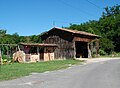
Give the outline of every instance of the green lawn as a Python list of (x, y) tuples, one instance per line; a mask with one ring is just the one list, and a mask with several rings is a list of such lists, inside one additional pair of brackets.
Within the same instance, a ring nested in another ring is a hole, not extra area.
[(45, 62), (31, 63), (28, 64), (28, 63), (21, 64), (19, 63), (8, 64), (4, 65), (0, 65), (0, 81), (4, 80), (8, 80), (13, 79), (24, 76), (26, 76), (33, 72), (37, 72), (41, 73), (42, 72), (56, 70), (65, 68), (69, 67), (70, 64), (74, 65), (75, 64), (77, 65), (82, 63), (84, 61), (72, 60), (60, 60), (58, 61), (53, 61)]

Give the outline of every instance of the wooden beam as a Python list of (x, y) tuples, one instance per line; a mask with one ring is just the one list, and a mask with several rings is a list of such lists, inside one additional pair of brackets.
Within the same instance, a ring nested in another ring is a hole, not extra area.
[(2, 53), (0, 48), (0, 66), (2, 63)]

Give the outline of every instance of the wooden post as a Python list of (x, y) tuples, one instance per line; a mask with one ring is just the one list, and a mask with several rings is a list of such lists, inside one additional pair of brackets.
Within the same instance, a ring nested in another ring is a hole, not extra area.
[(93, 52), (94, 52), (93, 48), (94, 50), (93, 42), (90, 42), (90, 45), (91, 49), (90, 47), (91, 51), (91, 57), (93, 57)]
[(75, 40), (73, 44), (74, 44), (74, 60), (76, 57), (76, 49)]
[(97, 38), (95, 44), (96, 42), (96, 55), (98, 58), (99, 54), (99, 40)]
[(89, 42), (87, 46), (88, 50), (88, 58), (91, 58), (92, 57), (91, 52), (89, 45)]
[(2, 53), (0, 48), (0, 64), (2, 64)]
[[(39, 52), (39, 47), (37, 45), (37, 54), (40, 59), (40, 57)], [(39, 58), (39, 62), (40, 60)]]

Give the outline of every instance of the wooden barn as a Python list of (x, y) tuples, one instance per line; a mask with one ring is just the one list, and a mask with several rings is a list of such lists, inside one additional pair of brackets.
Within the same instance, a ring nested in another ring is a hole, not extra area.
[[(57, 59), (62, 59), (79, 58), (91, 58), (92, 56), (96, 56), (98, 55), (99, 47), (99, 40), (98, 42), (99, 36), (97, 35), (81, 31), (67, 29), (61, 28), (52, 28), (52, 29), (47, 32), (46, 32), (39, 37), (42, 39), (43, 43), (39, 44), (40, 43), (20, 43), (19, 45), (20, 51), (17, 52), (21, 54), (20, 56), (20, 54), (17, 56), (17, 53), (16, 54), (16, 55), (14, 53), (15, 58), (15, 60), (19, 59), (20, 62), (32, 62), (47, 61)], [(20, 52), (24, 52), (22, 53)]]
[(98, 55), (99, 47), (99, 40), (98, 42), (99, 36), (97, 35), (81, 31), (67, 29), (61, 28), (55, 28), (57, 27), (53, 28), (47, 32), (43, 34), (40, 36), (44, 44), (56, 44), (58, 46), (54, 51), (54, 58), (57, 59), (62, 59), (77, 58), (91, 58), (92, 56), (96, 56)]

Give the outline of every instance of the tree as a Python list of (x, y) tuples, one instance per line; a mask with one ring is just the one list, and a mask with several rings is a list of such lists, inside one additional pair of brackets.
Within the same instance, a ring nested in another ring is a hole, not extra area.
[(4, 41), (4, 37), (6, 34), (6, 30), (0, 29), (0, 43), (4, 43), (5, 39)]
[(106, 7), (105, 10), (102, 15), (98, 21), (92, 20), (89, 21), (85, 23), (79, 24), (70, 24), (70, 26), (68, 28), (75, 30), (85, 31), (91, 33), (96, 34), (100, 36), (101, 36), (100, 41), (100, 48), (109, 54), (114, 50), (116, 52), (120, 52), (120, 5), (116, 5), (112, 7)]

